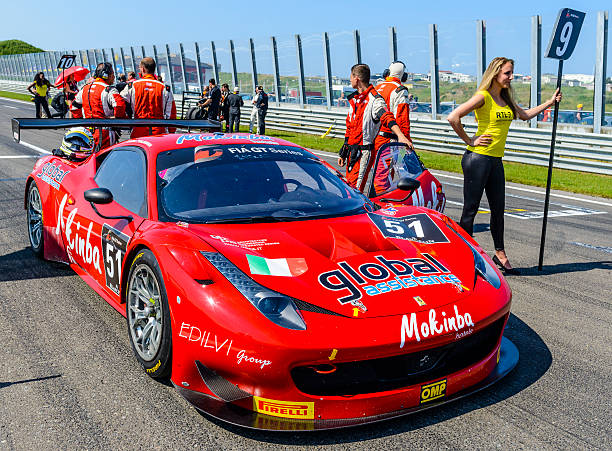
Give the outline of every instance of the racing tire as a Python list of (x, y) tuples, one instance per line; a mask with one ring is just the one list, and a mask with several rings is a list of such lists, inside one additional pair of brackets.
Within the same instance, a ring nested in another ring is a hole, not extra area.
[(38, 258), (43, 258), (44, 244), (43, 210), (40, 193), (35, 181), (32, 181), (28, 189), (26, 209), (27, 213), (27, 217), (28, 235), (32, 251)]
[(186, 118), (190, 120), (196, 119), (195, 118), (195, 116), (196, 114), (199, 109), (199, 107), (192, 107), (187, 111)]
[(169, 378), (171, 372), (172, 356), (172, 342), (171, 319), (167, 296), (160, 268), (156, 258), (150, 250), (143, 249), (136, 255), (130, 267), (126, 289), (126, 315), (128, 330), (128, 335), (135, 357), (148, 375), (157, 380), (165, 380)]

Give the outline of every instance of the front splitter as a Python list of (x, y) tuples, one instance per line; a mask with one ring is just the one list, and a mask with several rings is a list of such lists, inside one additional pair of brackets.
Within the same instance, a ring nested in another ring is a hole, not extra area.
[(480, 382), (439, 401), (428, 404), (394, 411), (372, 416), (344, 419), (329, 419), (299, 420), (280, 418), (259, 413), (231, 404), (201, 393), (193, 391), (174, 385), (182, 396), (201, 412), (228, 423), (239, 426), (254, 429), (270, 431), (300, 431), (333, 429), (363, 425), (411, 414), (442, 405), (459, 399), (484, 389), (506, 376), (517, 365), (519, 358), (518, 348), (506, 337), (502, 337), (500, 348), (499, 362), (488, 376)]

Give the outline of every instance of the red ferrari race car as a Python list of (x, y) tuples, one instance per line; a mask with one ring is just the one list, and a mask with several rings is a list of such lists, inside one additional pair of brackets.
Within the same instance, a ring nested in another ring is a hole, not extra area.
[[(101, 150), (80, 162), (52, 155), (38, 160), (26, 183), (25, 205), (32, 250), (46, 259), (68, 263), (106, 301), (127, 318), (127, 332), (137, 361), (155, 379), (170, 379), (179, 392), (200, 411), (237, 425), (268, 430), (309, 430), (358, 425), (407, 414), (454, 400), (494, 383), (512, 370), (518, 360), (518, 350), (502, 333), (510, 312), (511, 290), (486, 253), (453, 221), (436, 210), (400, 204), (420, 185), (402, 169), (406, 148), (395, 144), (384, 154), (388, 180), (373, 200), (346, 185), (330, 167), (302, 147), (280, 139), (248, 134), (184, 133), (129, 140)], [(44, 120), (45, 128), (108, 124), (104, 121)], [(14, 119), (15, 139), (21, 128), (42, 128), (41, 121)]]

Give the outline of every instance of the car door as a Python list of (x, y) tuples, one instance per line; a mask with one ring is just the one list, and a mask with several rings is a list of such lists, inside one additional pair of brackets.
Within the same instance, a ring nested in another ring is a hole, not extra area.
[(73, 259), (112, 297), (119, 300), (122, 263), (130, 240), (140, 225), (148, 217), (147, 204), (146, 170), (147, 166), (146, 154), (143, 149), (135, 146), (115, 147), (105, 155), (99, 156), (103, 159), (90, 182), (84, 185), (84, 191), (90, 188), (108, 188), (113, 195), (113, 202), (103, 205), (94, 205), (86, 201), (83, 196), (74, 197), (74, 204), (65, 217), (65, 226), (67, 241), (75, 244), (66, 246), (73, 249)]

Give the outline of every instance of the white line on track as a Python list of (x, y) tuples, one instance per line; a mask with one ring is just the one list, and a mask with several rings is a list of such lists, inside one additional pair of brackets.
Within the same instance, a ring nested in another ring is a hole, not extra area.
[(5, 108), (17, 109), (19, 108), (14, 106), (8, 105), (3, 105)]
[(39, 156), (35, 155), (17, 155), (13, 156), (0, 156), (0, 159), (21, 159), (36, 158), (40, 158)]
[[(577, 201), (579, 201), (612, 207), (612, 203), (608, 203), (604, 202), (581, 198), (573, 196), (567, 195), (563, 195), (554, 193), (550, 193), (551, 196)], [(545, 195), (545, 191), (524, 188), (506, 185), (506, 189), (511, 189), (519, 191), (528, 192), (532, 193)], [(431, 173), (437, 177), (454, 179), (459, 180), (463, 180), (463, 177), (443, 174), (433, 172)], [(538, 200), (536, 199), (528, 199), (531, 200)]]
[(39, 147), (28, 143), (23, 141), (21, 141), (18, 143), (33, 150), (40, 153), (45, 154), (50, 154), (52, 153), (48, 151)]

